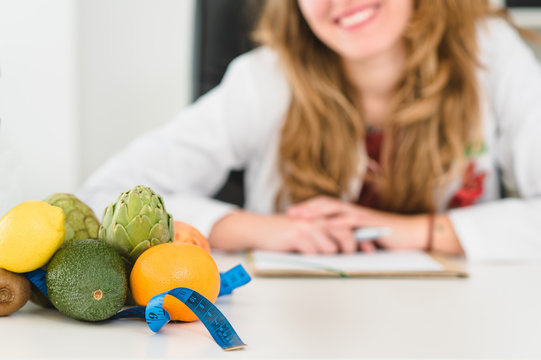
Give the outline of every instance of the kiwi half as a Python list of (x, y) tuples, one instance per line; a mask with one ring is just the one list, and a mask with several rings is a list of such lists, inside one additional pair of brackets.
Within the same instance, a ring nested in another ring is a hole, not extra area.
[(31, 293), (31, 286), (29, 280), (22, 275), (10, 272), (0, 268), (0, 316), (4, 316), (9, 315), (17, 311), (26, 304), (30, 297)]

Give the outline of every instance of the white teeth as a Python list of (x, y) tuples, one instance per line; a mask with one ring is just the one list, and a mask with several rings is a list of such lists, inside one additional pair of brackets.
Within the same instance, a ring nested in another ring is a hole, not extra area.
[(348, 27), (356, 25), (366, 20), (373, 15), (375, 11), (375, 10), (376, 9), (373, 7), (366, 9), (352, 14), (348, 16), (340, 18), (338, 21), (339, 26)]

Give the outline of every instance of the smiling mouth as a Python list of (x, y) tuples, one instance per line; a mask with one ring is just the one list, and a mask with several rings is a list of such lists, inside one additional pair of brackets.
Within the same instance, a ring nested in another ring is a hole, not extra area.
[(335, 22), (341, 27), (350, 29), (362, 25), (372, 19), (379, 8), (379, 3), (370, 7), (368, 7), (352, 12), (347, 15), (339, 17)]

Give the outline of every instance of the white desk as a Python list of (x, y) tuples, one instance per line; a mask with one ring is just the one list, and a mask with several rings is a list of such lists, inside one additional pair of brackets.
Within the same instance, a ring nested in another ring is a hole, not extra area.
[[(100, 323), (85, 323), (70, 319), (53, 310), (44, 310), (30, 303), (17, 313), (0, 319), (0, 358), (54, 358), (91, 357), (170, 358), (177, 357), (248, 358), (347, 357), (440, 358), (541, 357), (541, 263), (521, 265), (470, 265), (470, 279), (297, 279), (257, 278), (231, 295), (218, 299), (217, 305), (230, 321), (247, 346), (243, 351), (225, 352), (218, 347), (200, 322), (168, 324), (155, 336), (142, 320), (122, 320)], [(220, 270), (224, 271), (244, 260), (239, 256), (214, 254)]]

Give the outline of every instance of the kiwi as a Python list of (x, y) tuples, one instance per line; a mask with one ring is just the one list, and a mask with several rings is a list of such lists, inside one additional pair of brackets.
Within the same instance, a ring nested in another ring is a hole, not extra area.
[(0, 316), (4, 316), (9, 315), (17, 311), (25, 305), (29, 299), (31, 294), (31, 288), (29, 280), (22, 275), (5, 270), (0, 268)]

